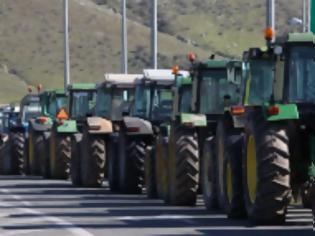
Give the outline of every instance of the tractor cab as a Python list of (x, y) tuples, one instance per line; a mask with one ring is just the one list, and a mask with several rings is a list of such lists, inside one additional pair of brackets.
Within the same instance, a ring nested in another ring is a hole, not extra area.
[(272, 49), (262, 48), (251, 48), (247, 51), (243, 53), (243, 82), (242, 86), (243, 90), (242, 93), (243, 97), (243, 101), (242, 101), (245, 106), (260, 106), (262, 105), (271, 98), (274, 80), (274, 75), (276, 59), (275, 55)]
[(135, 84), (136, 79), (141, 77), (141, 75), (137, 75), (113, 74), (106, 74), (104, 82), (98, 85), (97, 90), (96, 115), (97, 116), (105, 118), (118, 123), (123, 120), (123, 116), (130, 114), (131, 104), (134, 102)]
[(180, 74), (176, 74), (176, 81), (173, 87), (174, 98), (173, 109), (173, 119), (176, 119), (176, 115), (177, 116), (182, 113), (187, 113), (191, 112), (191, 107), (192, 87), (192, 80), (189, 74), (185, 74), (179, 73)]
[(136, 81), (135, 97), (134, 116), (147, 120), (151, 121), (154, 125), (158, 125), (163, 122), (168, 120), (171, 118), (172, 108), (173, 103), (172, 90), (175, 80), (175, 76), (171, 70), (144, 70), (144, 78)]
[(67, 105), (67, 96), (64, 90), (60, 89), (58, 90), (52, 90), (44, 91), (44, 92), (40, 94), (41, 105), (42, 109), (42, 115), (55, 119), (58, 113), (61, 109), (66, 109)]
[[(298, 119), (304, 123), (315, 129), (312, 121), (315, 114), (315, 53), (315, 36), (311, 33), (291, 33), (283, 40), (278, 40), (277, 45), (275, 48), (275, 52), (278, 56), (276, 65), (275, 82), (273, 88), (274, 99), (277, 104), (278, 102), (278, 114), (270, 114), (270, 119)], [(282, 113), (286, 111), (286, 116)]]
[(16, 122), (9, 122), (10, 130), (14, 131), (15, 130), (23, 130), (27, 132), (29, 124), (29, 120), (34, 118), (40, 115), (41, 113), (41, 109), (39, 96), (34, 94), (27, 94), (21, 101), (20, 105), (20, 109)]
[(228, 61), (218, 60), (209, 60), (204, 62), (192, 62), (191, 75), (193, 83), (192, 86), (192, 110), (196, 113), (205, 114), (207, 118), (207, 122), (210, 124), (215, 124), (220, 117), (224, 114), (224, 109), (227, 105), (227, 103), (232, 104), (237, 104), (239, 100), (240, 94), (239, 89), (239, 85), (236, 86), (235, 83), (231, 83), (228, 79), (228, 72), (227, 67)]
[(87, 117), (91, 116), (95, 113), (96, 97), (96, 84), (82, 83), (77, 83), (69, 86), (68, 90), (69, 92), (69, 114), (70, 118), (77, 121), (78, 125), (83, 122)]

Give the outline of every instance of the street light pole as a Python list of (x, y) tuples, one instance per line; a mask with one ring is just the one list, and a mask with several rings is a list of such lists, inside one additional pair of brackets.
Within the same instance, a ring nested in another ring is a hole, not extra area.
[(69, 4), (68, 0), (64, 0), (64, 85), (65, 91), (70, 83), (70, 66), (69, 39)]
[(153, 69), (157, 69), (158, 65), (157, 56), (158, 51), (157, 38), (158, 27), (157, 24), (157, 0), (152, 0), (151, 11), (151, 50), (151, 54), (152, 58), (151, 61)]
[(127, 74), (128, 72), (128, 50), (127, 35), (127, 31), (126, 12), (126, 0), (121, 0), (121, 11), (122, 17), (121, 36), (122, 51), (121, 56), (121, 69), (122, 73)]
[[(275, 30), (275, 1), (273, 0), (265, 0), (267, 1), (266, 5), (267, 3), (267, 15), (266, 13), (267, 17), (266, 24), (267, 28), (271, 28), (274, 32)], [(272, 42), (274, 41), (274, 37), (272, 41)]]

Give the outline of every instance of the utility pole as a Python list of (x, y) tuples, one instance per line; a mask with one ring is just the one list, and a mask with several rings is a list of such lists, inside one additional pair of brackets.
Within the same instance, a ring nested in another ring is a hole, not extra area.
[(70, 64), (69, 45), (69, 4), (68, 0), (64, 0), (64, 85), (65, 91), (70, 83)]
[(157, 58), (158, 49), (157, 40), (157, 34), (158, 30), (157, 21), (157, 0), (152, 0), (151, 11), (151, 50), (151, 54), (152, 58), (151, 59), (152, 67), (153, 69), (157, 69), (158, 65)]
[(121, 39), (122, 48), (120, 49), (122, 50), (121, 57), (121, 69), (122, 73), (127, 74), (128, 72), (128, 50), (127, 35), (127, 31), (126, 12), (126, 0), (121, 0), (121, 12), (122, 16)]
[[(267, 14), (266, 27), (272, 29), (274, 33), (275, 31), (275, 1), (273, 0), (266, 0), (266, 2), (267, 8), (266, 6), (267, 11), (266, 16)], [(272, 42), (274, 42), (274, 35), (273, 38), (271, 41)]]

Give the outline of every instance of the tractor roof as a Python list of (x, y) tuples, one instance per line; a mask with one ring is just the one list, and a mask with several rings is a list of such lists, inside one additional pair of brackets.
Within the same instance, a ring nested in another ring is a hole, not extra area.
[(65, 90), (63, 89), (57, 89), (53, 91), (58, 95), (65, 95)]
[(98, 85), (101, 87), (110, 86), (114, 85), (120, 87), (134, 87), (136, 81), (139, 79), (143, 78), (143, 75), (139, 74), (105, 74), (105, 80), (102, 84)]
[(190, 76), (179, 76), (176, 81), (176, 87), (182, 87), (180, 86), (190, 85), (192, 84), (192, 80)]
[(242, 68), (242, 62), (240, 61), (229, 61), (227, 64), (227, 68)]
[(287, 41), (288, 43), (292, 43), (305, 42), (315, 43), (315, 37), (313, 33), (290, 33), (289, 35), (288, 33)]
[(200, 62), (196, 65), (200, 68), (209, 69), (207, 68), (217, 69), (226, 68), (226, 64), (227, 66), (228, 61), (224, 60), (205, 60), (207, 61)]
[[(146, 69), (143, 71), (144, 77), (144, 79), (156, 82), (158, 84), (168, 85), (172, 85), (174, 83), (175, 79), (175, 75), (174, 75), (172, 70), (166, 69)], [(180, 74), (183, 76), (188, 76), (190, 72), (186, 71), (179, 71), (179, 75)]]
[(96, 88), (96, 84), (92, 83), (76, 83), (69, 85), (68, 89), (71, 90), (95, 90)]
[(39, 100), (39, 95), (37, 94), (27, 94), (29, 95), (24, 96), (21, 101), (21, 106), (28, 105), (32, 103), (39, 103), (40, 99)]

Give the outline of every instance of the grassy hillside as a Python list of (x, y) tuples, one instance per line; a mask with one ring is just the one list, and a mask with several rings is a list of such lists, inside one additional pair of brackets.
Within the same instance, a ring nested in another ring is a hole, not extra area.
[[(9, 75), (13, 75), (28, 84), (35, 85), (41, 82), (45, 88), (61, 87), (63, 83), (63, 41), (62, 18), (62, 1), (40, 0), (2, 0), (0, 7), (0, 63), (8, 68)], [(104, 72), (119, 72), (120, 68), (120, 16), (107, 9), (101, 9), (95, 4), (88, 0), (70, 0), (71, 42), (71, 80), (83, 82), (102, 81)], [(138, 72), (149, 64), (149, 30), (146, 26), (129, 21), (129, 40), (130, 72)], [(180, 42), (175, 38), (166, 34), (159, 34), (159, 55), (161, 67), (170, 67), (181, 60), (185, 60), (185, 54), (195, 48)], [(10, 101), (12, 96), (6, 96), (7, 92), (2, 85), (0, 93)], [(200, 49), (195, 49), (204, 56), (208, 55)], [(7, 85), (12, 84), (7, 80), (3, 80)], [(18, 97), (18, 93), (14, 94)]]
[[(264, 45), (262, 34), (265, 22), (265, 1), (259, 0), (159, 0), (159, 67), (170, 67), (174, 64), (186, 61), (185, 56), (188, 51), (195, 51), (200, 58), (207, 58), (212, 52), (228, 57), (240, 57), (242, 51), (251, 46)], [(62, 0), (0, 0), (0, 78), (2, 82), (0, 89), (0, 102), (16, 100), (26, 91), (26, 84), (34, 85), (41, 83), (47, 88), (61, 87), (63, 83), (63, 40), (62, 17)], [(120, 72), (120, 27), (119, 0), (70, 0), (71, 42), (71, 77), (73, 81), (79, 82), (102, 81), (104, 72)], [(149, 65), (150, 55), (149, 44), (150, 32), (148, 26), (150, 22), (148, 0), (128, 0), (129, 67), (131, 72), (138, 72)], [(289, 18), (293, 16), (300, 17), (299, 1), (293, 0), (277, 0), (278, 17), (278, 28), (279, 33), (290, 30), (285, 25)]]

